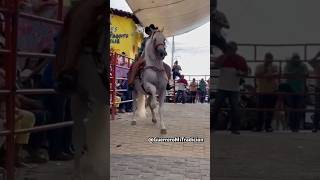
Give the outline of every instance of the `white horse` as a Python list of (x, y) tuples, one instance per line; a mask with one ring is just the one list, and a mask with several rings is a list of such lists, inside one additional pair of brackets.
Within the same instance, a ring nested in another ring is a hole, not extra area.
[(159, 114), (160, 118), (161, 134), (165, 134), (167, 132), (163, 117), (163, 108), (164, 102), (166, 95), (166, 86), (168, 82), (168, 77), (165, 70), (163, 60), (167, 54), (165, 45), (166, 39), (162, 33), (162, 31), (154, 31), (149, 39), (147, 40), (144, 51), (144, 59), (146, 64), (141, 73), (135, 80), (134, 85), (134, 89), (132, 94), (133, 98), (133, 111), (132, 125), (136, 125), (136, 115), (142, 118), (146, 118), (145, 99), (147, 96), (147, 106), (149, 106), (151, 110), (152, 116), (152, 121), (155, 125), (157, 122), (154, 110), (157, 106), (157, 94), (159, 97)]

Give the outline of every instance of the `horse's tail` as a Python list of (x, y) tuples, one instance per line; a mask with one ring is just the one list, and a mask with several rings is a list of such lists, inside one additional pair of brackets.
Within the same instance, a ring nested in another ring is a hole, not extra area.
[(142, 118), (146, 118), (146, 114), (145, 101), (145, 95), (140, 94), (139, 96), (138, 94), (137, 101), (137, 107), (136, 112), (138, 117)]

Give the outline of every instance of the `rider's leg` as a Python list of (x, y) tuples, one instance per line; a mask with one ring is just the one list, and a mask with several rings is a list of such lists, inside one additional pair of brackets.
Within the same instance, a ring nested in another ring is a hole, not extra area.
[(140, 67), (146, 62), (141, 58), (140, 58), (135, 62), (133, 63), (128, 74), (128, 86), (131, 87), (133, 86), (135, 78), (138, 72), (139, 68)]

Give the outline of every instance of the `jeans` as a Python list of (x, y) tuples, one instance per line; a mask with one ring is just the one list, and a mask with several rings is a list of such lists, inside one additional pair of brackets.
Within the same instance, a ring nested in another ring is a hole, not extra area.
[[(119, 105), (119, 109), (122, 109), (126, 111), (127, 112), (131, 112), (132, 110), (132, 103), (134, 102), (125, 102), (127, 103), (122, 103)], [(128, 91), (124, 93), (121, 97), (121, 101), (133, 100), (132, 99), (132, 92), (133, 91), (129, 90)]]
[(195, 103), (196, 101), (195, 102), (197, 93), (196, 91), (191, 91), (191, 103)]
[[(258, 114), (258, 118), (256, 124), (256, 125), (257, 130), (262, 130), (264, 124), (266, 130), (272, 128), (271, 126), (273, 115), (273, 111), (259, 111)], [(263, 95), (259, 95), (258, 98), (258, 107), (261, 108), (274, 108), (276, 103), (277, 97), (278, 96), (265, 94)]]
[(200, 101), (202, 103), (204, 103), (205, 99), (206, 93), (205, 91), (199, 91)]
[[(292, 131), (296, 131), (299, 130), (300, 126), (300, 122), (302, 119), (304, 115), (304, 112), (296, 111), (290, 111), (289, 114), (289, 121), (290, 127)], [(294, 110), (295, 109), (297, 109), (304, 108), (305, 98), (303, 95), (289, 95), (288, 100), (288, 106)]]
[(230, 106), (231, 106), (231, 129), (232, 131), (241, 129), (240, 128), (241, 122), (239, 110), (239, 92), (233, 91), (218, 90), (213, 107), (212, 116), (210, 125), (210, 129), (213, 130), (215, 126), (215, 123), (218, 122), (218, 118), (221, 107), (223, 104), (226, 98), (228, 98)]
[(181, 102), (184, 104), (186, 100), (185, 93), (185, 91), (179, 90), (177, 92), (177, 97), (176, 98), (178, 103)]
[[(44, 104), (46, 108), (49, 112), (48, 124), (59, 123), (59, 122), (70, 121), (70, 111), (69, 109), (69, 114), (67, 114), (69, 106), (68, 108), (67, 105), (71, 106), (70, 105), (70, 101), (68, 104), (67, 101), (67, 97), (63, 95), (57, 94), (53, 95), (47, 95), (44, 99)], [(49, 155), (51, 156), (55, 156), (60, 154), (61, 153), (66, 151), (71, 142), (71, 137), (70, 128), (62, 128), (58, 129), (50, 130), (47, 133), (48, 142), (49, 148)], [(67, 141), (69, 145), (65, 145)]]

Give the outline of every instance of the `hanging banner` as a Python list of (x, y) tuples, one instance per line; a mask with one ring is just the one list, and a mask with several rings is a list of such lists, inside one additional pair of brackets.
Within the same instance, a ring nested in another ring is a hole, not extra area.
[(110, 23), (111, 21), (110, 28), (110, 47), (112, 52), (117, 52), (115, 53), (122, 54), (122, 52), (124, 52), (126, 56), (132, 59), (134, 59), (137, 53), (143, 39), (143, 35), (137, 31), (137, 26), (134, 21), (130, 18), (111, 14), (110, 17)]

